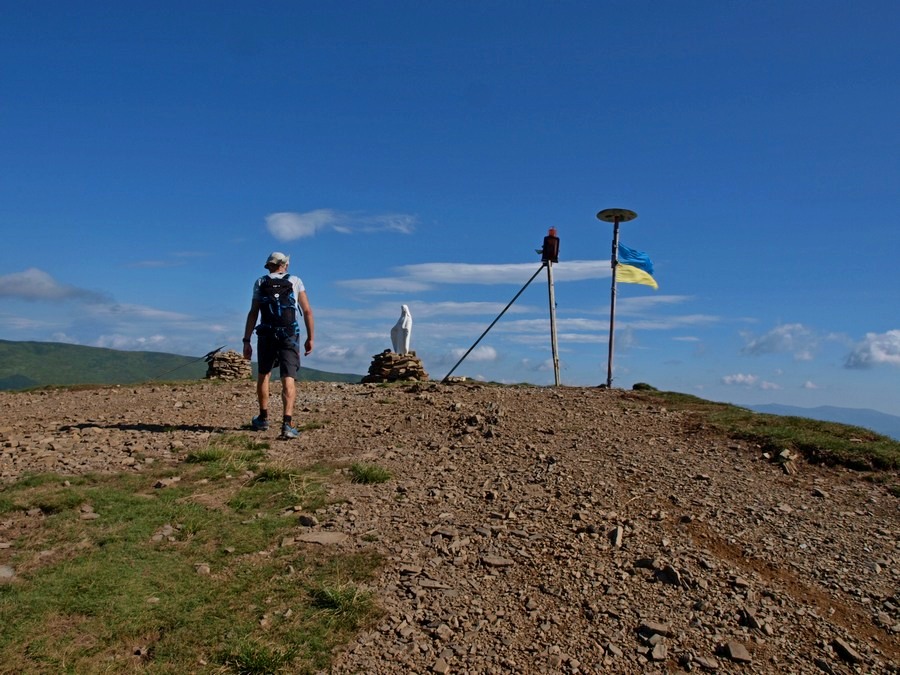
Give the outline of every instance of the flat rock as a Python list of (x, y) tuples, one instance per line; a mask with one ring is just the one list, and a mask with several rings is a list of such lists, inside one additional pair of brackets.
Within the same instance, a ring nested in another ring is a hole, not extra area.
[(330, 545), (343, 543), (349, 539), (349, 535), (339, 532), (314, 532), (296, 535), (293, 539), (297, 542), (311, 543), (325, 545)]
[(744, 663), (749, 663), (753, 660), (747, 648), (741, 643), (733, 640), (726, 643), (724, 651), (727, 657), (735, 662)]

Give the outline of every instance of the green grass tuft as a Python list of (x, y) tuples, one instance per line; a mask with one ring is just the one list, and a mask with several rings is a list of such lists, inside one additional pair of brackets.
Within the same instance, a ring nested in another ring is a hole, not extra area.
[(353, 463), (350, 468), (351, 479), (353, 483), (370, 484), (382, 483), (390, 480), (392, 476), (389, 471), (376, 465), (360, 463)]
[(315, 607), (325, 611), (328, 616), (328, 620), (338, 624), (349, 630), (356, 630), (367, 618), (370, 614), (373, 606), (373, 601), (371, 593), (363, 590), (353, 584), (342, 584), (336, 585), (324, 584), (309, 589), (310, 596)]
[(267, 675), (275, 673), (287, 672), (287, 667), (293, 665), (299, 650), (294, 646), (282, 649), (255, 641), (245, 641), (238, 645), (233, 650), (223, 652), (218, 659), (230, 672), (242, 675)]

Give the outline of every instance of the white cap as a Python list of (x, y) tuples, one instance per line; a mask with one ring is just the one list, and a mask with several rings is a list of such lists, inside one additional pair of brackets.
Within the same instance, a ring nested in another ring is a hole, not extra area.
[(277, 267), (278, 266), (284, 265), (288, 264), (290, 260), (289, 256), (281, 252), (272, 252), (269, 256), (264, 266), (267, 268), (273, 265)]

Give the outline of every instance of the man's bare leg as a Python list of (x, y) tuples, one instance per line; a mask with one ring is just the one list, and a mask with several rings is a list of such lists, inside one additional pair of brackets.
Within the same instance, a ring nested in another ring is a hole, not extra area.
[(295, 404), (296, 392), (295, 378), (289, 377), (282, 377), (282, 394), (284, 410), (283, 414), (287, 417), (292, 417), (292, 412)]
[(269, 396), (269, 382), (271, 373), (267, 373), (265, 374), (259, 374), (257, 384), (257, 394), (260, 411), (268, 410)]

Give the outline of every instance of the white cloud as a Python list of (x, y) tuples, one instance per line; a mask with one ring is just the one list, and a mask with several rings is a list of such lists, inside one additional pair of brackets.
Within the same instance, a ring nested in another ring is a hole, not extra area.
[(817, 347), (818, 339), (811, 330), (799, 323), (779, 325), (764, 335), (757, 337), (748, 337), (748, 341), (741, 351), (746, 354), (757, 355), (776, 353), (792, 353), (796, 360), (805, 361), (812, 360), (814, 351)]
[[(401, 266), (395, 269), (399, 276), (386, 278), (344, 280), (337, 283), (342, 287), (361, 293), (375, 294), (401, 292), (414, 292), (430, 290), (437, 284), (456, 284), (495, 285), (500, 284), (523, 285), (540, 269), (538, 265), (525, 263), (490, 264), (433, 262)], [(610, 276), (608, 265), (595, 261), (572, 261), (555, 267), (555, 281), (575, 281)]]
[(722, 382), (727, 385), (742, 386), (748, 388), (757, 388), (763, 390), (778, 390), (782, 389), (781, 385), (770, 381), (762, 380), (756, 375), (739, 373), (737, 374), (722, 376)]
[(367, 232), (382, 232), (386, 231), (407, 234), (413, 233), (418, 220), (416, 216), (401, 213), (371, 214), (343, 212), (331, 209), (319, 209), (302, 213), (292, 212), (283, 212), (273, 213), (266, 216), (266, 227), (273, 236), (283, 242), (311, 236), (322, 230), (331, 230), (342, 233)]
[(867, 333), (864, 339), (856, 345), (854, 349), (845, 361), (845, 367), (862, 369), (884, 364), (900, 366), (900, 330), (890, 330), (884, 333)]
[(814, 390), (818, 389), (818, 387), (814, 382), (807, 380), (802, 386), (802, 388), (809, 390)]
[(691, 296), (671, 295), (657, 295), (653, 295), (637, 296), (622, 298), (617, 301), (617, 313), (621, 314), (626, 313), (638, 313), (646, 311), (660, 305), (678, 304), (692, 300)]
[[(505, 303), (491, 302), (456, 302), (449, 301), (433, 303), (416, 303), (409, 305), (413, 317), (452, 316), (485, 315), (498, 315), (505, 307)], [(536, 308), (526, 305), (514, 305), (507, 310), (506, 314), (520, 314), (533, 312)]]
[[(398, 272), (417, 281), (448, 284), (477, 284), (482, 285), (505, 284), (524, 284), (539, 269), (539, 264), (520, 263), (494, 264), (459, 263), (440, 263), (436, 262), (407, 265), (396, 268)], [(555, 272), (554, 281), (573, 281), (606, 277), (610, 275), (609, 265), (598, 261), (572, 261), (565, 263), (561, 263), (554, 267)]]
[(722, 378), (722, 382), (727, 385), (731, 385), (754, 386), (759, 380), (758, 376), (750, 374), (736, 374), (732, 375), (727, 375)]
[(44, 300), (48, 301), (70, 299), (92, 302), (98, 302), (103, 299), (100, 294), (90, 291), (59, 283), (50, 274), (35, 268), (29, 268), (24, 271), (0, 276), (0, 297), (7, 297), (25, 300)]
[(335, 285), (358, 294), (369, 294), (373, 295), (405, 293), (416, 293), (431, 290), (432, 285), (405, 278), (394, 278), (353, 279), (336, 281)]
[(166, 338), (161, 335), (155, 335), (148, 337), (137, 337), (118, 334), (100, 335), (92, 346), (102, 347), (119, 350), (141, 350), (153, 347), (158, 347), (166, 343)]
[(121, 319), (134, 319), (139, 320), (143, 319), (157, 321), (190, 321), (196, 317), (180, 313), (157, 309), (145, 306), (121, 303), (113, 304), (100, 304), (91, 306), (90, 311), (94, 316)]
[(126, 267), (140, 269), (156, 269), (182, 266), (187, 264), (183, 261), (145, 260), (128, 264)]
[(322, 348), (317, 347), (313, 354), (316, 361), (332, 364), (339, 364), (348, 365), (363, 362), (370, 359), (372, 350), (367, 348), (365, 345), (358, 344), (350, 346), (336, 345), (332, 344)]
[(523, 264), (519, 263), (507, 264), (440, 263), (423, 263), (398, 267), (397, 271), (414, 280), (424, 282), (447, 284), (499, 284), (514, 283), (523, 284), (538, 268), (534, 265)]
[(2, 315), (0, 318), (4, 327), (13, 330), (31, 331), (38, 330), (45, 331), (56, 326), (56, 323), (43, 320), (38, 320), (24, 317), (8, 315)]
[(618, 325), (626, 326), (634, 329), (649, 330), (670, 330), (678, 327), (691, 326), (708, 325), (718, 322), (719, 318), (714, 316), (701, 314), (686, 315), (665, 317), (653, 320), (638, 320), (620, 321)]
[(54, 342), (73, 344), (80, 344), (78, 339), (68, 335), (63, 332), (56, 332), (51, 335), (50, 339)]
[(675, 341), (690, 342), (699, 342), (701, 338), (694, 336), (679, 336), (671, 338)]
[[(474, 348), (465, 360), (467, 362), (493, 362), (497, 360), (498, 356), (496, 349), (489, 346), (482, 346)], [(455, 359), (461, 358), (467, 349), (452, 349), (452, 353)]]

